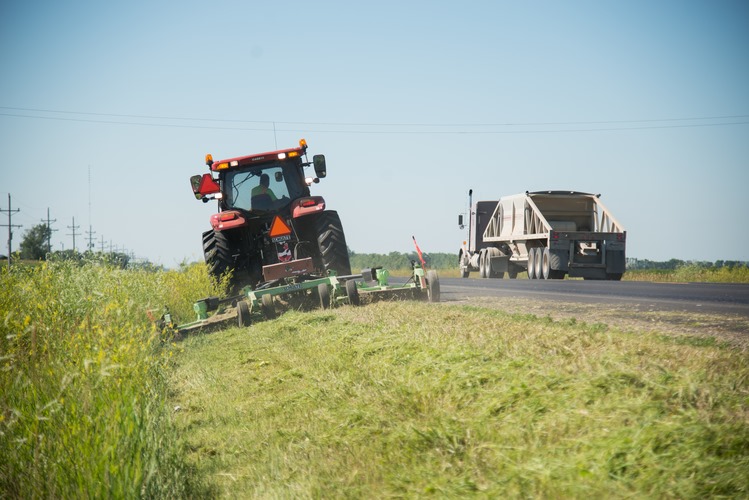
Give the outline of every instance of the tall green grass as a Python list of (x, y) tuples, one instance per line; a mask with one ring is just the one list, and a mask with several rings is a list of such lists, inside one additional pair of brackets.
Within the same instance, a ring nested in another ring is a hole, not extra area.
[(684, 265), (672, 270), (631, 270), (626, 272), (623, 279), (633, 281), (676, 282), (705, 282), (728, 283), (749, 283), (749, 267), (745, 266), (723, 267), (718, 268), (695, 265)]
[(65, 262), (13, 268), (0, 274), (0, 497), (47, 498), (112, 498), (135, 497), (175, 498), (200, 494), (205, 488), (184, 460), (184, 453), (167, 405), (168, 378), (175, 349), (169, 341), (162, 338), (146, 315), (146, 309), (168, 307), (186, 314), (196, 293), (215, 291), (202, 265), (171, 272), (124, 271), (96, 264), (79, 265)]
[(745, 353), (716, 343), (662, 336), (655, 332), (624, 332), (602, 325), (516, 315), (480, 308), (385, 301), (359, 308), (347, 307), (328, 312), (288, 313), (277, 320), (185, 340), (173, 381), (179, 426), (190, 441), (191, 463), (213, 480), (222, 494), (235, 497), (306, 498), (394, 497), (569, 498), (746, 498), (749, 494), (749, 360)]

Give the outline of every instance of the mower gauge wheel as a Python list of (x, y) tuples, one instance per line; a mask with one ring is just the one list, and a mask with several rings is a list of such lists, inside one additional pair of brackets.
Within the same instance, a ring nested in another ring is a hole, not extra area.
[(249, 305), (246, 301), (241, 301), (237, 303), (237, 309), (238, 327), (246, 327), (250, 326), (251, 322), (251, 317)]
[(331, 305), (331, 300), (330, 291), (327, 284), (323, 283), (318, 285), (318, 295), (320, 299), (320, 304), (322, 309), (329, 309)]
[(276, 313), (274, 304), (273, 295), (267, 294), (262, 296), (261, 303), (261, 309), (266, 319), (273, 319), (276, 317)]
[(360, 306), (360, 298), (357, 286), (355, 280), (349, 280), (345, 282), (346, 293), (349, 300), (349, 304), (353, 306)]
[(427, 288), (428, 298), (429, 302), (440, 302), (440, 289), (439, 278), (437, 272), (433, 270), (429, 270), (426, 274)]

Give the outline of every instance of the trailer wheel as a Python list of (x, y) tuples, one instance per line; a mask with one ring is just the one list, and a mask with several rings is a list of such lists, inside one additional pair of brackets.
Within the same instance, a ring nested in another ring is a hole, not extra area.
[(331, 300), (330, 291), (327, 284), (323, 283), (318, 285), (318, 294), (320, 301), (320, 305), (322, 309), (329, 309), (331, 304)]
[(527, 271), (528, 279), (536, 279), (535, 271), (536, 251), (535, 247), (528, 250)]
[(241, 301), (237, 303), (237, 310), (238, 326), (241, 328), (250, 326), (251, 322), (251, 317), (249, 305), (246, 301)]
[(619, 281), (622, 279), (623, 273), (607, 273), (606, 278), (608, 280)]
[(437, 272), (433, 270), (429, 270), (426, 274), (428, 300), (428, 302), (440, 302), (440, 289), (439, 278)]
[(349, 280), (345, 282), (346, 293), (349, 300), (349, 304), (353, 306), (360, 306), (360, 298), (357, 286), (355, 280)]
[(543, 257), (544, 249), (540, 247), (536, 249), (535, 269), (534, 271), (536, 279), (545, 279), (543, 272)]
[(479, 253), (479, 257), (478, 261), (479, 267), (479, 277), (483, 279), (487, 278), (486, 269), (486, 253), (485, 249), (481, 249)]
[(268, 294), (262, 296), (261, 301), (261, 309), (266, 319), (273, 319), (277, 317), (276, 313), (273, 296)]
[(550, 252), (548, 246), (542, 250), (540, 262), (541, 269), (540, 276), (541, 279), (550, 279), (550, 271), (551, 273), (550, 264)]

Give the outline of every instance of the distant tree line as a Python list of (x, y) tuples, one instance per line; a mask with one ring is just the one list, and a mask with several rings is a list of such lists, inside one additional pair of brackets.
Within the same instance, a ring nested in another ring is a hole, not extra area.
[[(409, 253), (391, 252), (387, 254), (365, 253), (359, 253), (349, 250), (349, 255), (352, 272), (356, 272), (360, 269), (370, 267), (381, 266), (388, 269), (407, 269), (411, 267), (411, 262), (418, 261), (418, 256), (415, 251)], [(714, 262), (706, 261), (688, 261), (677, 259), (671, 259), (667, 261), (654, 261), (646, 259), (628, 258), (627, 263), (627, 270), (673, 270), (687, 266), (708, 269), (713, 269), (741, 267), (748, 267), (749, 263), (745, 261), (719, 260)], [(452, 269), (458, 267), (458, 258), (456, 253), (422, 253), (428, 267), (435, 269)]]
[(156, 269), (161, 267), (141, 259), (133, 259), (125, 252), (97, 252), (90, 250), (80, 252), (76, 250), (68, 250), (52, 251), (49, 244), (51, 233), (50, 228), (45, 224), (39, 224), (26, 231), (18, 251), (14, 252), (12, 256), (15, 260), (38, 261), (65, 261), (88, 262), (97, 262), (120, 268), (135, 268)]
[[(415, 251), (409, 253), (391, 252), (387, 254), (365, 253), (359, 253), (349, 250), (349, 256), (352, 272), (357, 272), (361, 269), (373, 267), (382, 267), (390, 270), (401, 269), (410, 269), (412, 266), (412, 262), (419, 262), (419, 257)], [(456, 268), (458, 264), (457, 254), (449, 253), (429, 253), (421, 252), (427, 267), (435, 269), (447, 269)]]
[(707, 269), (719, 269), (724, 268), (747, 267), (749, 263), (745, 261), (722, 260), (718, 260), (714, 262), (706, 261), (686, 261), (678, 259), (671, 259), (667, 261), (653, 261), (646, 259), (627, 258), (627, 270), (675, 270), (679, 268), (688, 266)]

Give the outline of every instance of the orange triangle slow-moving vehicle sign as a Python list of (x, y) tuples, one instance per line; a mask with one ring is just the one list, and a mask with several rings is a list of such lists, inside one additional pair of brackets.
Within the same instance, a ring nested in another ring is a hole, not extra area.
[(283, 241), (291, 239), (291, 235), (292, 231), (288, 224), (279, 216), (276, 216), (272, 222), (270, 230), (269, 235), (272, 241)]

